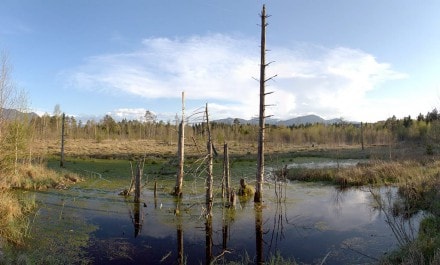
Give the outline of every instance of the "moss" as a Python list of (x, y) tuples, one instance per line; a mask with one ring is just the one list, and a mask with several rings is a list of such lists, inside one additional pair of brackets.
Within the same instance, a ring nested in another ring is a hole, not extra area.
[(238, 195), (240, 196), (247, 197), (252, 197), (255, 193), (255, 188), (247, 184), (246, 183), (244, 179), (241, 179), (240, 182), (240, 186), (238, 191)]

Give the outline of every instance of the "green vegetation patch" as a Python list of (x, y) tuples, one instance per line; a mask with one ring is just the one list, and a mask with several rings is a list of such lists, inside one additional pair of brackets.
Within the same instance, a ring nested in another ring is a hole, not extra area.
[(45, 207), (43, 206), (30, 215), (29, 229), (28, 233), (29, 235), (24, 246), (20, 248), (9, 246), (5, 249), (5, 255), (2, 261), (0, 258), (0, 264), (92, 264), (92, 260), (87, 256), (86, 249), (90, 243), (90, 234), (98, 228), (89, 224), (81, 217), (67, 211), (62, 207)]

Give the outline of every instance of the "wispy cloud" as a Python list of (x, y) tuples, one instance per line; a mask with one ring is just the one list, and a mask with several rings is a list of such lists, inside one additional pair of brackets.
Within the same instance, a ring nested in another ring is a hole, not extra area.
[[(88, 58), (85, 64), (72, 71), (70, 75), (71, 86), (119, 95), (128, 94), (150, 99), (175, 98), (180, 100), (180, 91), (185, 90), (185, 95), (188, 100), (204, 100), (211, 103), (211, 110), (219, 117), (241, 117), (248, 118), (258, 114), (258, 98), (259, 94), (258, 83), (253, 78), (259, 76), (259, 49), (257, 40), (219, 34), (213, 34), (204, 36), (194, 36), (187, 38), (151, 38), (143, 40), (141, 49), (126, 53), (101, 55)], [(382, 82), (405, 78), (405, 74), (393, 70), (390, 64), (378, 61), (374, 56), (363, 51), (344, 47), (329, 48), (306, 45), (295, 47), (271, 47), (267, 57), (275, 62), (268, 67), (267, 77), (278, 75), (273, 81), (269, 81), (267, 90), (276, 92), (267, 97), (267, 102), (274, 105), (266, 111), (278, 118), (285, 118), (312, 113), (328, 117), (349, 117), (363, 111), (361, 106), (369, 106), (367, 94), (378, 87)]]

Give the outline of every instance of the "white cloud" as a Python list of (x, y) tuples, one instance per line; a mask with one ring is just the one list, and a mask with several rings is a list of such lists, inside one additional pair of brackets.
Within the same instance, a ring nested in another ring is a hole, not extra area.
[(125, 119), (130, 120), (142, 120), (146, 112), (146, 109), (142, 108), (119, 108), (121, 109), (116, 109), (106, 114), (110, 115), (116, 119), (119, 120)]
[[(259, 83), (251, 78), (259, 76), (259, 52), (258, 41), (217, 34), (176, 39), (160, 38), (144, 39), (142, 49), (128, 53), (102, 55), (89, 58), (86, 63), (71, 73), (72, 86), (119, 95), (127, 94), (149, 99), (175, 98), (179, 100), (183, 89), (187, 100), (204, 100), (210, 103), (210, 108), (217, 118), (229, 117), (238, 117), (249, 118), (258, 114)], [(379, 62), (374, 56), (363, 51), (344, 47), (330, 48), (311, 46), (300, 49), (280, 47), (270, 47), (271, 51), (267, 55), (269, 61), (274, 61), (268, 68), (267, 78), (275, 74), (279, 75), (274, 80), (268, 82), (267, 91), (275, 91), (267, 99), (267, 104), (275, 104), (267, 109), (267, 113), (277, 118), (290, 118), (295, 116), (313, 113), (329, 118), (339, 117), (354, 118), (363, 113), (370, 105), (367, 94), (386, 81), (405, 78), (405, 75), (393, 70), (390, 64)]]

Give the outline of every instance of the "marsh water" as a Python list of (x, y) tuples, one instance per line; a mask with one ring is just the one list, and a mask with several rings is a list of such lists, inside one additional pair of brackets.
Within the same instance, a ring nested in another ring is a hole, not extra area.
[[(276, 257), (307, 264), (365, 264), (376, 263), (382, 257), (398, 247), (398, 242), (390, 226), (392, 220), (386, 210), (381, 210), (373, 193), (380, 194), (391, 203), (398, 198), (396, 188), (390, 187), (371, 189), (367, 187), (341, 190), (331, 185), (319, 183), (279, 182), (269, 181), (264, 187), (264, 204), (256, 208), (252, 200), (238, 199), (235, 209), (224, 207), (220, 195), (216, 194), (211, 223), (205, 217), (205, 199), (203, 191), (195, 186), (203, 186), (203, 180), (188, 182), (186, 192), (181, 200), (177, 200), (164, 191), (166, 185), (173, 185), (172, 179), (158, 182), (159, 190), (155, 198), (151, 182), (142, 191), (141, 203), (135, 204), (132, 197), (125, 198), (117, 193), (127, 186), (127, 180), (108, 179), (95, 177), (66, 190), (53, 190), (30, 193), (39, 203), (40, 207), (32, 218), (30, 229), (34, 251), (50, 248), (53, 255), (64, 255), (64, 259), (74, 263), (85, 261), (95, 264), (205, 264), (211, 262), (221, 264), (233, 262), (241, 263), (267, 261)], [(416, 233), (420, 216), (399, 220), (408, 233)], [(41, 254), (47, 259), (47, 254)]]

